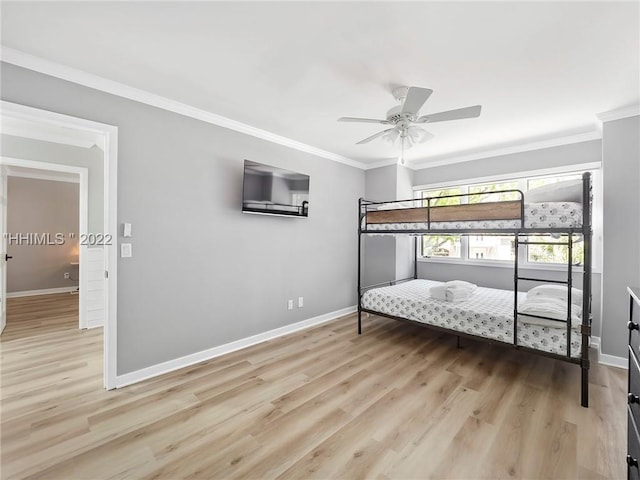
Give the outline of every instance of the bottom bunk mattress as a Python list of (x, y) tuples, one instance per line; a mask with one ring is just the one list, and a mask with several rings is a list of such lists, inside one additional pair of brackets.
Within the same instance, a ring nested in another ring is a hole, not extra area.
[[(513, 307), (514, 295), (512, 291), (478, 287), (468, 300), (456, 303), (431, 298), (429, 291), (431, 287), (442, 285), (442, 282), (420, 279), (389, 286), (371, 289), (365, 292), (362, 297), (362, 307), (365, 309), (469, 334), (513, 344)], [(567, 332), (565, 322), (558, 322), (558, 327), (542, 326), (526, 322), (526, 317), (520, 317), (518, 321), (518, 345), (556, 354), (566, 356)], [(571, 330), (571, 357), (580, 358), (581, 344), (580, 327), (576, 325)], [(526, 293), (522, 292), (518, 294), (518, 306), (526, 299)]]

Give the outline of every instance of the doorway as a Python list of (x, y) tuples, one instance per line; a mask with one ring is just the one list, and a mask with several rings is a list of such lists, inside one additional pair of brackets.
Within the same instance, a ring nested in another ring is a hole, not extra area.
[[(78, 328), (83, 329), (104, 325), (104, 309), (95, 312), (95, 304), (90, 311), (86, 296), (90, 292), (88, 278), (88, 261), (96, 254), (89, 254), (87, 243), (82, 241), (88, 236), (88, 168), (2, 157), (7, 186), (2, 216), (8, 220), (3, 232), (7, 234), (5, 251), (7, 292), (6, 299), (70, 292), (76, 293), (78, 302)], [(13, 278), (9, 276), (10, 271), (14, 273)]]
[[(33, 155), (29, 158), (15, 158), (22, 155), (8, 155), (0, 158), (0, 226), (2, 230), (2, 241), (0, 248), (0, 318), (3, 328), (6, 323), (7, 284), (6, 276), (8, 256), (6, 212), (7, 206), (7, 178), (28, 170), (43, 175), (74, 175), (78, 178), (80, 203), (79, 218), (78, 260), (69, 262), (70, 270), (77, 262), (79, 285), (78, 328), (91, 328), (99, 315), (103, 320), (103, 386), (108, 389), (116, 388), (117, 367), (116, 362), (116, 278), (117, 258), (116, 254), (117, 128), (112, 126), (2, 101), (2, 133), (17, 138), (35, 139), (40, 141), (72, 145), (76, 142), (90, 142), (98, 148), (102, 162), (100, 169), (101, 178), (100, 217), (94, 214), (93, 229), (88, 226), (91, 221), (90, 174), (86, 168), (39, 158)], [(91, 295), (91, 287), (103, 290), (98, 303), (100, 312), (96, 314), (96, 295)], [(94, 312), (88, 308), (93, 299)], [(3, 144), (3, 156), (8, 148)]]

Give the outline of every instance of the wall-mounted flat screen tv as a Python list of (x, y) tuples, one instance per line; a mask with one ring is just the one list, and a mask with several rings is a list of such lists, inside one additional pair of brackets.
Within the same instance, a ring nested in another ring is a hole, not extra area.
[(243, 194), (243, 201), (242, 212), (249, 213), (266, 214), (297, 217), (307, 217), (309, 210), (309, 176), (304, 174), (291, 171), (276, 167), (245, 160), (244, 165)]

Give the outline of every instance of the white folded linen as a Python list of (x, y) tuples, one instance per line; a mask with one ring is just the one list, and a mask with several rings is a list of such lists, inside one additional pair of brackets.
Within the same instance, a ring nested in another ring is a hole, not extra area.
[(450, 281), (445, 283), (445, 284), (448, 288), (453, 287), (461, 289), (468, 290), (473, 293), (477, 288), (477, 285), (469, 282), (458, 280), (453, 280), (455, 281)]
[(465, 281), (455, 280), (456, 281), (451, 281), (435, 287), (431, 287), (429, 292), (431, 297), (435, 299), (448, 301), (454, 303), (458, 303), (469, 299), (473, 293), (477, 289), (477, 285)]
[(460, 286), (447, 286), (446, 291), (446, 300), (453, 303), (458, 303), (464, 301), (468, 299), (472, 296), (473, 292), (472, 288)]
[(446, 284), (442, 284), (434, 287), (431, 287), (429, 290), (430, 296), (435, 299), (442, 300), (446, 300)]

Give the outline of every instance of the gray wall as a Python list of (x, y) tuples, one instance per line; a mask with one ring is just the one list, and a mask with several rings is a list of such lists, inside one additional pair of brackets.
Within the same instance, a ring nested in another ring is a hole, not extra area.
[[(356, 200), (364, 195), (364, 171), (186, 117), (2, 63), (2, 99), (118, 126), (118, 221), (133, 223), (133, 258), (118, 260), (118, 374), (122, 374), (356, 304)], [(243, 162), (245, 158), (310, 175), (310, 215), (307, 219), (241, 214)], [(286, 311), (287, 300), (304, 295), (304, 308)]]
[(600, 162), (602, 159), (601, 140), (592, 140), (594, 141), (583, 142), (506, 155), (491, 157), (485, 159), (440, 166), (418, 170), (414, 174), (414, 185), (424, 185), (472, 178), (476, 178), (550, 168), (594, 162)]
[[(395, 279), (396, 265), (396, 238), (389, 236), (364, 236), (363, 241), (363, 248), (362, 257), (363, 261), (362, 276), (362, 285), (367, 286)], [(396, 165), (366, 170), (366, 190), (365, 199), (371, 201), (387, 201), (391, 199), (396, 199)]]
[[(415, 256), (414, 247), (414, 238), (407, 236), (399, 236), (395, 238), (396, 247), (395, 270), (395, 278), (398, 279), (413, 277), (414, 273), (414, 260)], [(396, 166), (396, 199), (403, 200), (413, 198), (413, 171), (403, 166)]]
[(626, 286), (640, 286), (640, 116), (627, 118), (603, 123), (603, 247), (603, 318), (602, 351), (606, 354), (622, 357), (627, 357), (627, 345), (628, 297)]
[[(403, 279), (413, 276), (414, 243), (413, 238), (406, 236), (365, 236), (363, 243), (364, 247), (363, 266), (363, 286), (379, 283), (396, 279)], [(403, 166), (395, 165), (390, 165), (369, 170), (366, 173), (366, 199), (374, 201), (404, 200), (413, 198), (413, 171)]]
[[(452, 182), (495, 175), (513, 174), (517, 177), (520, 172), (594, 162), (600, 162), (602, 158), (602, 142), (597, 140), (494, 157), (485, 159), (418, 170), (414, 172), (414, 181), (416, 185), (445, 182)], [(474, 265), (461, 265), (430, 262), (419, 262), (418, 277), (444, 281), (463, 279), (489, 288), (513, 289), (513, 270), (509, 268)], [(601, 330), (600, 307), (601, 275), (595, 272), (592, 277), (593, 317), (592, 334), (599, 337)], [(566, 274), (558, 271), (537, 269), (535, 270), (523, 270), (524, 274), (544, 278), (566, 278)], [(581, 286), (582, 274), (577, 274), (573, 277), (577, 285)], [(523, 289), (527, 290), (534, 285), (523, 284)]]
[(98, 147), (85, 148), (2, 134), (0, 144), (0, 155), (10, 157), (42, 162), (53, 163), (88, 168), (88, 233), (102, 233), (104, 229), (104, 176), (103, 153)]
[[(64, 245), (31, 244), (27, 241), (12, 240), (8, 242), (7, 253), (14, 257), (7, 264), (7, 293), (78, 286), (78, 267), (69, 265), (73, 261), (77, 261), (78, 225), (79, 215), (79, 185), (75, 183), (16, 177), (10, 176), (7, 185), (7, 231), (11, 234), (50, 234), (48, 243), (56, 243), (56, 233), (65, 233)], [(72, 279), (64, 279), (64, 272), (69, 272)], [(74, 240), (70, 240), (69, 233), (74, 233)]]

